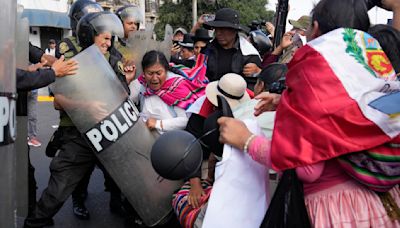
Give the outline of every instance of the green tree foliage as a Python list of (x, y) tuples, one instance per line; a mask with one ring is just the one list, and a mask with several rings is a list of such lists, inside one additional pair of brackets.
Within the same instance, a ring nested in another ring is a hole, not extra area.
[[(209, 4), (210, 0), (198, 0), (198, 16), (206, 13), (209, 14), (214, 14), (217, 8), (221, 8), (228, 7), (240, 11), (240, 22), (244, 25), (249, 25), (252, 20), (264, 20), (271, 21), (275, 11), (266, 10), (265, 5), (269, 2), (266, 0), (217, 0), (217, 4)], [(182, 27), (190, 31), (192, 24), (192, 0), (182, 0), (176, 4), (171, 1), (166, 1), (159, 9), (159, 15), (158, 22), (154, 28), (158, 38), (163, 37), (165, 24), (170, 24), (175, 29), (179, 27)]]

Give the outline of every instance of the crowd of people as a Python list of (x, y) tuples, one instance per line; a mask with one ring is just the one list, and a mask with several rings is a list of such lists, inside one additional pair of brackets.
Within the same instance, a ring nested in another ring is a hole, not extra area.
[[(395, 0), (386, 0), (381, 7), (394, 12), (393, 25), (370, 25), (366, 2), (353, 0), (320, 0), (310, 14), (288, 22), (294, 27), (283, 35), (281, 43), (273, 48), (274, 25), (268, 21), (264, 26), (270, 35), (249, 32), (246, 26), (241, 25), (239, 11), (225, 7), (216, 11), (212, 21), (201, 16), (189, 33), (183, 27), (174, 30), (169, 53), (149, 47), (140, 62), (135, 61), (129, 38), (139, 30), (143, 19), (139, 7), (134, 5), (123, 6), (114, 13), (104, 11), (98, 3), (88, 0), (78, 0), (72, 6), (69, 13), (73, 35), (56, 42), (52, 39), (45, 53), (36, 50), (36, 60), (31, 63), (42, 62), (29, 72), (18, 70), (18, 90), (35, 89), (53, 82), (56, 76), (74, 75), (79, 65), (73, 58), (93, 45), (98, 48), (109, 64), (130, 100), (136, 105), (147, 128), (158, 135), (177, 130), (185, 130), (202, 142), (203, 165), (185, 177), (182, 184), (171, 197), (171, 216), (163, 219), (158, 226), (200, 227), (212, 224), (207, 218), (207, 209), (214, 185), (219, 179), (216, 174), (227, 147), (234, 148), (262, 165), (268, 173), (265, 181), (276, 180), (286, 170), (294, 169), (304, 188), (304, 204), (312, 227), (400, 227), (400, 162), (400, 116), (379, 103), (380, 99), (400, 91), (400, 2)], [(109, 115), (102, 104), (74, 101), (54, 91), (54, 108), (60, 112), (59, 126), (47, 146), (46, 154), (52, 158), (48, 185), (36, 203), (34, 169), (30, 164), (29, 175), (30, 204), (24, 227), (42, 227), (54, 225), (53, 217), (72, 194), (73, 212), (78, 219), (90, 219), (90, 213), (85, 206), (88, 185), (94, 168), (98, 166), (104, 174), (106, 191), (110, 192), (110, 211), (125, 218), (127, 227), (146, 227), (135, 204), (128, 200), (93, 151), (92, 147), (69, 115), (68, 109), (85, 106), (93, 110), (99, 122)], [(267, 196), (262, 208), (253, 208), (242, 213), (266, 214), (272, 192), (264, 186), (253, 186), (262, 189)], [(225, 98), (233, 113), (233, 117), (222, 117), (217, 96)], [(22, 86), (24, 76), (31, 76), (49, 78), (35, 86)], [(255, 219), (251, 223), (263, 227), (265, 218)], [(255, 120), (258, 130), (248, 124), (247, 119)], [(217, 125), (217, 130), (210, 130), (209, 123)], [(390, 100), (384, 104), (397, 105), (396, 100)], [(140, 66), (143, 72), (138, 77), (136, 70)], [(237, 200), (250, 199), (239, 195)], [(42, 70), (43, 65), (53, 66)]]

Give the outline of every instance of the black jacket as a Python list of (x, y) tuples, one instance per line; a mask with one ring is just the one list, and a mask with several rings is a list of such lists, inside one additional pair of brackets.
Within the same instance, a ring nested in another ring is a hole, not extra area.
[[(217, 72), (220, 66), (219, 61), (221, 57), (217, 50), (222, 48), (218, 43), (215, 38), (210, 44), (206, 50), (204, 50), (204, 54), (208, 55), (207, 68), (206, 76), (208, 77), (209, 81), (215, 81), (220, 79), (224, 74)], [(250, 55), (244, 56), (240, 48), (239, 42), (239, 38), (238, 36), (234, 46), (234, 52), (232, 58), (231, 69), (231, 73), (235, 73), (243, 76), (243, 66), (249, 63), (254, 63), (261, 68), (261, 58), (257, 55)], [(249, 84), (252, 84), (256, 82), (255, 78), (244, 77), (244, 78), (248, 84), (248, 87), (253, 87)]]
[(44, 53), (41, 49), (31, 44), (31, 42), (29, 42), (29, 62), (35, 64), (39, 62), (41, 62), (41, 58)]
[(16, 74), (16, 80), (17, 90), (20, 91), (28, 91), (44, 87), (50, 84), (55, 81), (55, 72), (51, 69), (40, 69), (36, 71), (32, 72), (24, 71), (26, 70), (17, 69)]

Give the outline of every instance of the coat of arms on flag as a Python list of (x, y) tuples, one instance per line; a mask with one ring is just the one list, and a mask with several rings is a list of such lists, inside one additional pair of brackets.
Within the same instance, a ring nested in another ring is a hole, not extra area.
[[(396, 80), (396, 75), (387, 57), (376, 40), (367, 33), (353, 29), (340, 28), (323, 35), (313, 40), (298, 50), (289, 64), (289, 71), (286, 77), (287, 89), (283, 94), (277, 110), (271, 148), (271, 157), (273, 167), (278, 170), (282, 170), (311, 164), (331, 159), (346, 154), (370, 149), (388, 143), (400, 134), (400, 116), (392, 115), (396, 110), (387, 110), (388, 106), (394, 106), (393, 101), (383, 97), (400, 91), (400, 82)], [(378, 106), (383, 100), (385, 105)]]

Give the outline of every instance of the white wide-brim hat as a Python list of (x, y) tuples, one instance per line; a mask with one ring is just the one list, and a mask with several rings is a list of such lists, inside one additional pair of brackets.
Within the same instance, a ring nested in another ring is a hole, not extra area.
[(210, 82), (206, 87), (206, 97), (214, 106), (218, 106), (217, 95), (221, 95), (225, 97), (231, 108), (233, 108), (242, 103), (246, 101), (250, 100), (250, 97), (246, 90), (247, 84), (243, 77), (237, 74), (233, 73), (228, 73), (221, 77), (219, 81)]

